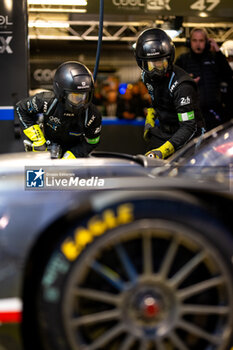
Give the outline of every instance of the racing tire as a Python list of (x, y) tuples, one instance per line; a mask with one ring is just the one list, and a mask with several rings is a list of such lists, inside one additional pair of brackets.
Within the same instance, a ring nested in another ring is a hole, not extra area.
[(44, 349), (51, 350), (199, 350), (230, 350), (233, 332), (233, 278), (231, 257), (232, 253), (232, 238), (227, 230), (209, 214), (207, 210), (195, 202), (163, 197), (157, 198), (134, 199), (115, 203), (81, 221), (73, 222), (57, 245), (48, 259), (43, 272), (37, 297), (37, 309), (39, 330), (42, 340)]

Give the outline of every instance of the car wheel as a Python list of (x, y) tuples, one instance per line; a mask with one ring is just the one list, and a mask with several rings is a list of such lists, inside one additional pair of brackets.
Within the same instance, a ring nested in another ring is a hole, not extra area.
[(204, 209), (193, 203), (171, 199), (158, 198), (123, 202), (110, 206), (82, 222), (73, 223), (57, 246), (48, 260), (42, 276), (38, 297), (38, 322), (41, 335), (45, 349), (68, 350), (209, 350), (228, 350), (233, 332), (233, 281), (231, 261), (232, 241), (227, 231)]

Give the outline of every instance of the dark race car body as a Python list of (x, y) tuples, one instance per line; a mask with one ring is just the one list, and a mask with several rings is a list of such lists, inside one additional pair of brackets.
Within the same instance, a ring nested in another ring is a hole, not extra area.
[[(4, 155), (0, 159), (0, 350), (117, 350), (165, 349), (174, 350), (230, 350), (233, 338), (233, 283), (232, 260), (233, 252), (232, 213), (233, 196), (231, 190), (232, 128), (231, 124), (226, 128), (220, 127), (214, 134), (205, 136), (201, 143), (195, 140), (166, 162), (137, 156), (97, 153), (88, 158), (67, 161), (50, 159), (49, 153)], [(217, 158), (223, 162), (217, 164)]]

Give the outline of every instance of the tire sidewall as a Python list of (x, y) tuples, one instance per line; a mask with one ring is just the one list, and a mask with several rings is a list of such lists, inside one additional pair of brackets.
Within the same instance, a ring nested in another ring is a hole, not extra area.
[[(38, 303), (38, 316), (41, 333), (46, 349), (69, 350), (73, 350), (67, 342), (65, 327), (63, 323), (64, 303), (66, 291), (66, 287), (76, 265), (81, 264), (94, 245), (101, 244), (101, 240), (104, 240), (106, 235), (116, 235), (117, 230), (127, 227), (133, 222), (148, 219), (152, 219), (167, 220), (187, 227), (192, 231), (196, 231), (203, 239), (217, 251), (229, 272), (232, 288), (233, 288), (232, 258), (233, 244), (231, 233), (226, 230), (225, 227), (209, 214), (207, 210), (194, 203), (172, 199), (137, 199), (116, 203), (107, 207), (85, 219), (77, 222), (74, 221), (64, 234), (61, 241), (57, 245), (52, 254), (48, 259), (40, 284), (40, 289), (37, 297)], [(109, 210), (117, 217), (120, 208), (125, 205), (130, 205), (133, 215), (131, 222), (120, 224), (116, 227), (112, 229), (107, 228), (101, 235), (94, 236), (92, 241), (85, 245), (83, 249), (75, 259), (69, 260), (64, 254), (61, 247), (68, 240), (73, 240), (78, 228), (88, 228), (91, 220), (96, 216), (102, 220), (105, 212)]]

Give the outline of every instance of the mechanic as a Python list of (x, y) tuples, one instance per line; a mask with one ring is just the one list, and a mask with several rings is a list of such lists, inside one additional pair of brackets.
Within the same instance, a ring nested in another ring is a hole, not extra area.
[[(83, 63), (72, 61), (68, 61), (60, 65), (56, 70), (53, 81), (53, 91), (42, 92), (22, 100), (17, 103), (16, 110), (23, 128), (23, 132), (32, 143), (32, 151), (46, 151), (49, 143), (59, 144), (61, 148), (61, 153), (60, 157), (64, 159), (70, 159), (80, 157), (86, 157), (99, 143), (101, 127), (101, 114), (92, 102), (94, 87), (94, 82), (93, 77), (89, 69)], [(39, 114), (43, 114), (43, 130), (37, 122)]]
[(189, 141), (193, 137), (201, 134), (201, 130), (204, 126), (203, 121), (199, 107), (196, 84), (190, 76), (182, 69), (173, 65), (175, 53), (175, 48), (171, 39), (163, 30), (156, 28), (150, 28), (143, 31), (139, 36), (136, 43), (135, 55), (138, 66), (142, 69), (142, 79), (146, 86), (151, 97), (152, 105), (147, 112), (144, 131), (144, 139), (148, 142), (146, 156), (165, 159)]
[(221, 51), (225, 56), (231, 68), (231, 69), (233, 73), (233, 40), (229, 40), (225, 41), (221, 46), (220, 49)]
[(189, 52), (181, 54), (176, 60), (175, 64), (187, 71), (196, 82), (198, 86), (200, 98), (200, 106), (204, 120), (205, 118), (206, 131), (208, 131), (224, 122), (228, 119), (225, 115), (221, 98), (221, 82), (223, 81), (232, 84), (229, 80), (232, 74), (230, 67), (226, 59), (215, 40), (213, 38), (209, 38), (207, 31), (203, 28), (198, 27), (191, 29), (190, 36), (187, 41), (187, 45), (190, 49)]
[(233, 40), (227, 40), (221, 45), (220, 49), (221, 51), (225, 56), (231, 69), (231, 78), (230, 80), (229, 76), (227, 81), (222, 81), (221, 84), (221, 93), (224, 110), (228, 118), (229, 119), (233, 118)]

